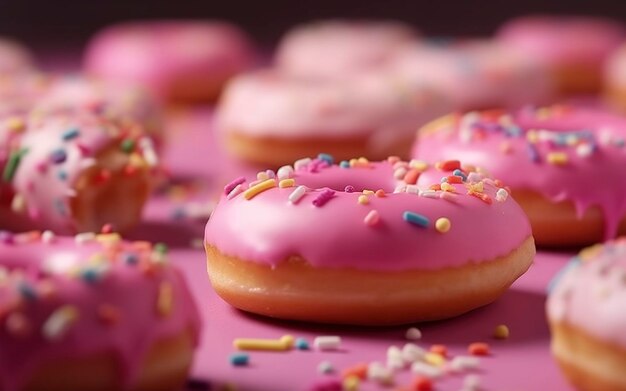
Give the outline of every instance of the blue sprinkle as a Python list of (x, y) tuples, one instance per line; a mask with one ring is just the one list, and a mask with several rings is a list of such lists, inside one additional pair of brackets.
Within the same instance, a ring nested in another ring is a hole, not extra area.
[(58, 213), (62, 216), (67, 216), (67, 210), (66, 205), (63, 199), (59, 198), (54, 201), (54, 206)]
[(171, 215), (173, 220), (181, 220), (185, 218), (187, 214), (184, 208), (185, 207), (179, 206), (173, 210)]
[(298, 338), (297, 340), (296, 338), (295, 345), (296, 349), (301, 350), (309, 350), (309, 344), (307, 340), (303, 338)]
[(334, 158), (329, 154), (324, 153), (320, 153), (317, 158), (321, 160), (325, 161), (330, 165), (332, 165), (334, 162)]
[(514, 126), (509, 126), (504, 128), (505, 134), (506, 136), (511, 137), (517, 138), (522, 136), (522, 130), (520, 127), (513, 125)]
[(100, 278), (100, 274), (95, 269), (91, 268), (88, 268), (83, 270), (81, 274), (81, 278), (86, 282), (89, 283), (93, 283), (97, 282)]
[(348, 161), (344, 160), (339, 163), (339, 165), (340, 167), (345, 169), (346, 168), (350, 168), (350, 163)]
[(124, 262), (128, 265), (136, 265), (139, 261), (139, 259), (137, 255), (133, 253), (125, 253), (123, 257)]
[(53, 151), (50, 156), (50, 161), (55, 164), (60, 164), (66, 161), (67, 157), (66, 151), (62, 149), (58, 149), (54, 151)]
[(229, 360), (232, 366), (244, 366), (248, 365), (249, 361), (249, 355), (246, 353), (237, 352), (239, 353), (234, 353), (230, 355)]
[(424, 228), (428, 226), (430, 222), (428, 218), (425, 216), (413, 212), (407, 211), (406, 210), (403, 214), (403, 220), (404, 220), (414, 225), (416, 225)]
[(532, 144), (528, 143), (527, 145), (528, 155), (530, 160), (535, 163), (539, 163), (540, 162), (540, 158), (539, 153), (535, 146)]
[(63, 142), (64, 141), (68, 141), (78, 137), (80, 133), (78, 128), (73, 128), (66, 130), (62, 135)]
[(467, 180), (467, 176), (459, 169), (455, 169), (453, 172), (453, 175), (456, 176), (460, 177), (465, 181)]
[(59, 180), (64, 181), (68, 180), (67, 179), (67, 172), (65, 170), (61, 170), (58, 172), (58, 176)]
[(22, 282), (21, 281), (17, 287), (17, 288), (21, 296), (25, 299), (29, 301), (35, 301), (37, 298), (37, 294), (34, 288), (29, 284), (23, 281)]

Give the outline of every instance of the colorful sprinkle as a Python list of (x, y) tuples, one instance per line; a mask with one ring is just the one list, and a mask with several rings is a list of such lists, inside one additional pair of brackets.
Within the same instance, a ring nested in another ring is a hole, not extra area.
[(380, 198), (384, 198), (386, 195), (385, 191), (382, 189), (380, 189), (375, 192), (375, 196)]
[(359, 388), (361, 380), (356, 376), (350, 376), (346, 378), (345, 378), (342, 383), (343, 389), (345, 391), (357, 391)]
[(475, 356), (482, 356), (489, 355), (490, 351), (490, 346), (486, 343), (480, 342), (476, 342), (471, 344), (468, 346), (468, 353)]
[(331, 165), (334, 163), (334, 159), (332, 156), (332, 155), (325, 153), (321, 153), (319, 154), (318, 154), (317, 158), (326, 162), (330, 165)]
[(249, 355), (246, 353), (241, 352), (238, 352), (231, 354), (229, 358), (229, 361), (232, 366), (247, 366), (249, 363)]
[(66, 130), (62, 135), (62, 140), (65, 141), (69, 141), (76, 138), (80, 135), (80, 132), (78, 128), (73, 128)]
[(501, 324), (496, 326), (493, 333), (493, 337), (496, 339), (508, 339), (510, 335), (510, 331), (508, 327), (504, 324)]
[(8, 182), (12, 181), (15, 174), (22, 158), (27, 152), (26, 148), (21, 150), (11, 153), (9, 157), (5, 167), (3, 171), (3, 181)]
[(259, 194), (263, 192), (272, 188), (276, 187), (276, 183), (275, 179), (268, 179), (251, 187), (244, 191), (244, 197), (246, 200), (250, 200)]
[(318, 350), (323, 351), (336, 350), (340, 348), (341, 342), (341, 337), (337, 336), (319, 336), (314, 339), (314, 345)]
[(369, 199), (368, 196), (364, 195), (359, 195), (358, 200), (357, 198), (358, 204), (364, 205), (367, 205), (369, 203)]
[(415, 185), (420, 175), (420, 171), (416, 169), (412, 169), (407, 172), (406, 173), (403, 178), (403, 181), (408, 184)]
[(547, 155), (546, 159), (548, 163), (555, 165), (566, 165), (568, 162), (568, 157), (566, 153), (562, 152), (552, 152)]
[(73, 324), (78, 320), (78, 310), (73, 306), (69, 305), (65, 305), (53, 312), (43, 325), (42, 333), (48, 340), (55, 341), (64, 337), (70, 329)]
[(286, 351), (291, 349), (294, 344), (294, 337), (290, 335), (285, 335), (278, 339), (260, 339), (238, 338), (233, 341), (233, 345), (236, 349), (243, 350), (275, 351)]
[(435, 225), (436, 230), (441, 233), (446, 233), (450, 230), (451, 226), (451, 223), (449, 219), (445, 217), (441, 217), (436, 220)]
[(409, 211), (405, 211), (403, 214), (403, 220), (411, 224), (419, 226), (424, 228), (428, 226), (430, 222), (430, 221), (426, 216), (413, 212)]
[(422, 333), (419, 329), (415, 327), (408, 328), (405, 334), (405, 338), (408, 340), (420, 340), (422, 337)]
[(506, 201), (509, 195), (507, 191), (505, 189), (501, 188), (496, 192), (496, 201), (501, 202), (502, 202)]
[(344, 192), (349, 193), (351, 193), (355, 191), (355, 190), (354, 186), (350, 185), (347, 185), (346, 187), (345, 185)]
[(50, 155), (49, 160), (54, 164), (60, 164), (66, 161), (67, 157), (66, 151), (63, 149), (58, 149), (53, 151)]
[(423, 376), (416, 376), (412, 381), (410, 390), (415, 391), (432, 391), (433, 387), (433, 383), (431, 379), (429, 377)]
[(375, 210), (371, 210), (366, 216), (364, 219), (364, 223), (368, 226), (372, 227), (376, 225), (377, 225), (380, 220), (380, 216), (378, 212)]
[(329, 374), (334, 372), (334, 368), (331, 362), (327, 361), (323, 361), (318, 364), (317, 371), (322, 374)]
[(459, 160), (449, 160), (447, 161), (439, 162), (435, 164), (435, 166), (438, 170), (443, 171), (453, 171), (461, 168), (461, 164)]
[(312, 159), (308, 158), (304, 158), (296, 161), (293, 166), (296, 171), (306, 168), (306, 167), (310, 162), (311, 164)]
[(308, 341), (306, 339), (302, 338), (299, 338), (295, 340), (294, 347), (299, 350), (309, 350), (310, 346)]
[(157, 304), (157, 311), (160, 316), (164, 317), (168, 317), (171, 313), (173, 309), (174, 301), (173, 289), (171, 284), (167, 282), (162, 282), (159, 287), (158, 293)]
[(243, 186), (242, 184), (238, 184), (228, 193), (227, 198), (229, 201), (238, 195), (243, 192)]
[(317, 207), (321, 207), (327, 203), (328, 201), (334, 197), (335, 191), (330, 189), (324, 189), (312, 202), (312, 204)]
[(293, 177), (294, 170), (292, 166), (290, 165), (287, 165), (280, 167), (277, 172), (277, 176), (279, 180), (288, 179)]
[(236, 186), (243, 184), (246, 180), (246, 178), (242, 176), (243, 177), (239, 177), (226, 185), (224, 188), (224, 193), (225, 195), (229, 195)]
[(131, 139), (125, 139), (121, 142), (120, 147), (120, 148), (124, 153), (129, 154), (134, 151), (135, 147), (135, 141)]
[(299, 186), (289, 195), (288, 200), (293, 204), (294, 204), (298, 203), (301, 198), (305, 195), (306, 191), (306, 187), (301, 185), (302, 186)]
[(279, 188), (289, 188), (295, 186), (295, 180), (291, 178), (290, 179), (286, 179), (280, 180), (279, 184)]

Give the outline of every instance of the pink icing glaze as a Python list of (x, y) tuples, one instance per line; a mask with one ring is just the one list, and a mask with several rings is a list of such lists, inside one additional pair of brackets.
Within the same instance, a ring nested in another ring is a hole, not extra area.
[(449, 102), (425, 87), (408, 88), (400, 79), (377, 74), (363, 75), (340, 81), (335, 81), (293, 77), (269, 70), (239, 76), (230, 83), (221, 100), (217, 114), (217, 128), (223, 132), (236, 132), (255, 137), (290, 139), (341, 138), (362, 137), (369, 139), (372, 150), (410, 136), (417, 126), (450, 110)]
[[(25, 210), (14, 210), (22, 220), (29, 221), (28, 226), (32, 226), (51, 229), (61, 233), (74, 233), (76, 229), (69, 205), (69, 199), (75, 195), (73, 186), (76, 180), (89, 168), (97, 154), (106, 148), (114, 146), (121, 148), (124, 140), (132, 140), (134, 144), (128, 153), (134, 153), (138, 159), (133, 164), (147, 164), (146, 156), (155, 152), (143, 144), (141, 140), (147, 140), (141, 132), (122, 128), (101, 118), (84, 113), (65, 116), (59, 115), (28, 123), (26, 130), (15, 131), (5, 126), (0, 128), (0, 140), (9, 143), (11, 147), (4, 150), (5, 159), (2, 159), (2, 148), (0, 148), (0, 169), (6, 172), (9, 158), (7, 151), (12, 155), (24, 151), (11, 177), (6, 177), (3, 183), (10, 183), (10, 189), (2, 188), (9, 196), (0, 194), (0, 200), (17, 196), (22, 197), (25, 202)], [(76, 130), (76, 135), (70, 138), (66, 135)], [(64, 156), (56, 161), (53, 155)]]
[[(438, 160), (455, 157), (484, 168), (497, 178), (507, 175), (507, 184), (513, 189), (526, 189), (535, 191), (555, 202), (567, 200), (573, 202), (580, 216), (588, 207), (596, 205), (601, 208), (605, 219), (605, 238), (611, 238), (615, 236), (619, 222), (626, 214), (626, 184), (623, 167), (626, 163), (626, 152), (624, 145), (626, 134), (626, 119), (599, 108), (552, 106), (536, 109), (528, 107), (509, 113), (497, 111), (451, 116), (428, 125), (413, 148), (413, 156), (423, 159)], [(561, 164), (548, 162), (551, 157), (559, 159), (558, 154), (566, 160)]]
[[(165, 254), (149, 244), (122, 242), (113, 236), (102, 236), (102, 241), (93, 239), (81, 244), (76, 244), (73, 238), (59, 237), (44, 240), (36, 233), (13, 235), (0, 231), (0, 347), (0, 388), (5, 391), (22, 390), (29, 377), (39, 366), (61, 359), (77, 358), (99, 354), (113, 354), (119, 365), (119, 376), (123, 389), (128, 389), (137, 378), (143, 359), (151, 346), (161, 339), (172, 337), (189, 330), (197, 344), (201, 325), (199, 315), (183, 278), (178, 270), (169, 265)], [(79, 317), (74, 321), (70, 321), (57, 333), (50, 333), (44, 326), (55, 312), (66, 306), (73, 308)], [(172, 307), (159, 307), (162, 291), (167, 285), (172, 289)], [(102, 306), (108, 306), (118, 319), (107, 318)], [(17, 317), (24, 319), (22, 327), (11, 327)]]
[(539, 64), (531, 57), (511, 50), (507, 47), (496, 42), (477, 39), (467, 39), (441, 45), (423, 44), (408, 46), (399, 51), (389, 66), (395, 74), (400, 75), (413, 84), (429, 85), (431, 89), (448, 98), (457, 110), (465, 110), (500, 106), (515, 107), (530, 103), (536, 104), (549, 103), (554, 97), (555, 87), (550, 79), (547, 69)]
[(368, 71), (379, 68), (387, 62), (399, 48), (416, 40), (416, 32), (409, 26), (399, 22), (387, 21), (356, 21), (330, 20), (316, 22), (297, 27), (286, 34), (278, 48), (276, 56), (276, 62), (278, 67), (287, 72), (297, 75), (309, 77), (321, 77), (342, 78), (355, 72)]
[(617, 88), (626, 89), (626, 45), (622, 45), (621, 47), (614, 51), (607, 61), (604, 76), (605, 85), (609, 88)]
[(594, 67), (599, 73), (606, 58), (626, 39), (626, 31), (622, 25), (607, 19), (577, 16), (543, 16), (528, 16), (512, 20), (503, 25), (497, 35), (500, 41), (548, 65), (553, 69), (572, 65)]
[(574, 259), (572, 265), (568, 267), (549, 296), (547, 303), (547, 315), (553, 322), (564, 322), (571, 326), (578, 328), (604, 342), (618, 345), (622, 348), (626, 348), (626, 288), (626, 239), (622, 238), (618, 240), (591, 248), (582, 252), (580, 256)]
[[(353, 268), (367, 270), (394, 271), (421, 269), (428, 270), (459, 266), (472, 262), (480, 262), (506, 255), (519, 246), (531, 235), (529, 222), (520, 207), (510, 198), (497, 201), (495, 195), (498, 190), (491, 180), (470, 177), (473, 184), (483, 182), (484, 192), (493, 202), (489, 204), (472, 195), (467, 195), (469, 183), (452, 185), (457, 193), (453, 200), (440, 199), (442, 191), (434, 192), (436, 199), (399, 190), (393, 193), (396, 186), (406, 184), (401, 180), (394, 179), (394, 166), (390, 162), (362, 163), (348, 169), (316, 160), (295, 170), (293, 177), (297, 186), (307, 186), (307, 192), (295, 205), (288, 200), (294, 188), (271, 188), (248, 200), (242, 194), (229, 198), (224, 195), (208, 221), (205, 232), (205, 242), (227, 255), (262, 264), (275, 265), (291, 256), (301, 256), (314, 267)], [(443, 171), (430, 167), (420, 175), (417, 184), (422, 190), (440, 182), (442, 176), (452, 175), (452, 171)], [(429, 219), (425, 227), (417, 226), (402, 219), (405, 211), (415, 212)], [(369, 203), (364, 205), (357, 202), (363, 189), (383, 189), (387, 194), (383, 197), (368, 195)], [(434, 228), (435, 220), (445, 216), (451, 221), (451, 228), (445, 235)], [(373, 210), (378, 211), (379, 221), (372, 226), (367, 225), (363, 219)], [(329, 189), (336, 192), (319, 207), (312, 202)], [(408, 162), (395, 163), (395, 169), (408, 168)], [(352, 185), (356, 191), (351, 193), (344, 190), (347, 185)], [(419, 162), (412, 162), (413, 167), (419, 167)]]
[(140, 83), (144, 85), (160, 96), (166, 97), (173, 86), (182, 80), (195, 80), (202, 83), (219, 83), (232, 76), (251, 67), (255, 61), (252, 46), (247, 36), (235, 26), (223, 22), (213, 21), (157, 21), (153, 22), (135, 22), (111, 26), (96, 35), (89, 44), (85, 55), (84, 66), (87, 73), (118, 81)]
[(34, 67), (32, 55), (28, 49), (17, 42), (6, 38), (0, 38), (0, 75), (14, 75), (19, 73), (32, 71)]

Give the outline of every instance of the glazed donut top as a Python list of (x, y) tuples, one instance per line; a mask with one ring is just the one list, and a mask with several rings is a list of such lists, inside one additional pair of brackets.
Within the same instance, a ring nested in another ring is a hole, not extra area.
[(295, 256), (316, 267), (393, 271), (421, 269), (430, 270), (461, 266), (471, 262), (482, 262), (507, 255), (531, 236), (530, 225), (524, 213), (499, 182), (484, 177), (471, 167), (463, 166), (457, 161), (442, 162), (433, 166), (420, 161), (405, 162), (395, 158), (380, 162), (369, 162), (363, 158), (333, 164), (330, 156), (322, 154), (316, 159), (303, 159), (290, 166), (281, 167), (275, 175), (272, 171), (258, 173), (258, 181), (248, 182), (242, 177), (227, 185), (225, 191), (208, 222), (205, 231), (205, 243), (223, 254), (266, 265), (276, 265)]
[(0, 388), (5, 391), (22, 390), (29, 377), (39, 365), (63, 358), (77, 358), (93, 354), (112, 354), (119, 364), (119, 377), (125, 390), (136, 380), (148, 349), (158, 340), (189, 331), (197, 343), (201, 325), (199, 315), (181, 274), (168, 263), (166, 247), (145, 242), (124, 242), (115, 234), (80, 234), (76, 238), (58, 237), (47, 231), (18, 234), (0, 232), (0, 344)]
[(621, 47), (614, 51), (607, 61), (605, 69), (605, 85), (610, 89), (615, 87), (620, 88), (626, 88), (626, 45), (622, 45)]
[(214, 21), (155, 21), (153, 22), (134, 22), (116, 25), (107, 28), (95, 36), (89, 44), (85, 57), (85, 67), (88, 73), (108, 78), (139, 83), (155, 88), (157, 93), (163, 93), (176, 78), (187, 77), (191, 74), (202, 75), (216, 75), (221, 78), (249, 68), (254, 61), (252, 48), (247, 37), (236, 27), (227, 23)]
[(315, 22), (298, 27), (287, 33), (277, 49), (276, 60), (277, 66), (284, 71), (300, 76), (342, 78), (353, 73), (375, 69), (384, 65), (394, 54), (399, 48), (416, 40), (416, 32), (409, 26), (395, 21), (357, 21), (329, 20)]
[(13, 75), (24, 72), (32, 71), (34, 67), (33, 64), (33, 59), (29, 50), (19, 43), (7, 38), (0, 38), (0, 75)]
[(560, 66), (570, 64), (583, 64), (593, 66), (601, 66), (609, 55), (626, 39), (626, 29), (618, 23), (609, 19), (575, 16), (545, 16), (528, 16), (512, 20), (503, 25), (497, 34), (498, 39), (507, 45), (516, 48), (530, 56), (553, 66)]
[[(84, 113), (65, 116), (53, 116), (30, 122), (20, 127), (0, 127), (0, 140), (12, 140), (12, 145), (2, 170), (3, 183), (10, 183), (15, 194), (11, 203), (12, 210), (17, 213), (25, 213), (40, 226), (64, 233), (74, 233), (76, 229), (71, 214), (70, 199), (76, 195), (74, 188), (76, 180), (90, 168), (98, 168), (98, 156), (112, 147), (129, 155), (128, 165), (123, 171), (129, 175), (133, 175), (138, 171), (156, 168), (159, 163), (151, 141), (138, 127), (124, 128), (99, 117)], [(111, 173), (101, 168), (101, 172), (94, 176), (96, 186), (109, 178)]]
[(626, 349), (626, 288), (626, 239), (622, 238), (602, 245), (598, 244), (582, 251), (568, 266), (559, 277), (553, 289), (550, 293), (547, 304), (547, 311), (549, 319), (553, 322), (563, 322), (605, 342), (618, 345), (623, 349)]
[(451, 105), (426, 88), (409, 91), (404, 90), (400, 81), (378, 76), (363, 75), (340, 81), (336, 81), (294, 77), (270, 70), (265, 70), (238, 76), (230, 82), (221, 99), (217, 114), (218, 129), (260, 137), (274, 137), (292, 139), (367, 137), (377, 133), (388, 134), (398, 128), (405, 133), (414, 131), (416, 124), (432, 118), (427, 116), (447, 112)]
[(590, 206), (599, 206), (604, 215), (606, 240), (615, 236), (620, 221), (626, 213), (626, 178), (622, 169), (626, 162), (626, 119), (600, 109), (556, 105), (540, 108), (527, 107), (511, 112), (496, 110), (449, 115), (427, 125), (418, 132), (418, 139), (413, 149), (413, 156), (422, 159), (443, 159), (454, 156), (484, 168), (497, 178), (507, 174), (507, 184), (513, 189), (532, 190), (555, 202), (571, 201), (580, 215)]
[(412, 45), (402, 48), (390, 63), (391, 70), (413, 84), (429, 85), (433, 90), (438, 91), (452, 102), (456, 110), (484, 109), (496, 106), (517, 107), (530, 103), (539, 104), (551, 101), (555, 93), (555, 87), (549, 76), (547, 69), (532, 58), (491, 40), (467, 39), (448, 42)]

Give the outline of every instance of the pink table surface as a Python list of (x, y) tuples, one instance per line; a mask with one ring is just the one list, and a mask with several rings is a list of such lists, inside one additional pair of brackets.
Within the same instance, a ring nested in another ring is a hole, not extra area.
[[(407, 342), (404, 338), (406, 327), (377, 328), (339, 327), (273, 320), (244, 313), (230, 307), (215, 294), (207, 279), (203, 251), (198, 245), (203, 234), (204, 220), (184, 218), (173, 219), (173, 214), (184, 205), (184, 200), (207, 200), (230, 178), (255, 170), (227, 159), (220, 150), (211, 130), (211, 114), (209, 109), (200, 109), (187, 113), (175, 113), (169, 124), (170, 143), (164, 155), (174, 179), (180, 184), (195, 183), (194, 191), (177, 201), (169, 191), (151, 199), (146, 211), (146, 220), (130, 237), (164, 241), (170, 245), (172, 258), (184, 271), (197, 300), (205, 325), (193, 368), (191, 389), (224, 389), (225, 385), (234, 385), (236, 390), (267, 391), (291, 391), (306, 390), (312, 382), (325, 376), (317, 373), (317, 363), (327, 360), (340, 370), (360, 362), (385, 361), (387, 347), (391, 345), (401, 346)], [(484, 390), (570, 390), (549, 353), (549, 334), (544, 314), (545, 290), (549, 281), (570, 257), (571, 253), (540, 252), (530, 270), (497, 302), (455, 319), (418, 325), (424, 336), (418, 344), (427, 347), (435, 343), (447, 345), (451, 354), (466, 354), (467, 344), (482, 340), (491, 344), (492, 354), (482, 360), (480, 374)], [(306, 338), (312, 344), (313, 337), (321, 335), (339, 335), (343, 339), (340, 352), (294, 351), (281, 353), (251, 352), (248, 367), (232, 367), (229, 362), (233, 339), (239, 337), (278, 338), (285, 334)], [(464, 376), (449, 376), (436, 383), (436, 390), (460, 390)], [(508, 340), (495, 340), (490, 337), (497, 324), (507, 324), (512, 334)], [(407, 384), (412, 376), (408, 370), (396, 375), (397, 385)], [(360, 390), (384, 389), (373, 383), (362, 383)]]

